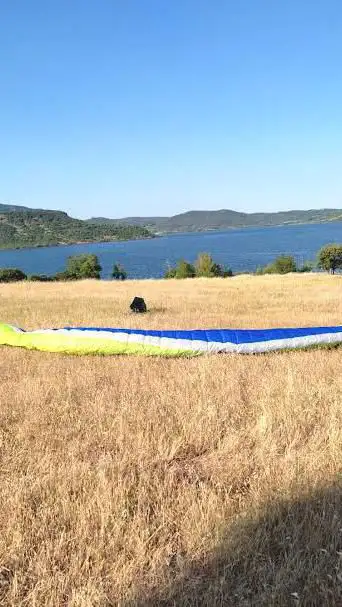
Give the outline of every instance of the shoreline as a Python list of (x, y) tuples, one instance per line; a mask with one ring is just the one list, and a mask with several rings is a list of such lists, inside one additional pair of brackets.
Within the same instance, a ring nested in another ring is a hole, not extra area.
[(76, 241), (68, 243), (43, 244), (16, 246), (2, 247), (0, 243), (0, 253), (3, 251), (19, 251), (28, 250), (45, 249), (58, 248), (81, 245), (115, 244), (118, 243), (152, 240), (158, 237), (157, 235), (151, 235), (153, 236), (146, 237), (126, 239), (108, 240), (84, 241)]
[(156, 235), (159, 236), (168, 236), (178, 234), (200, 234), (211, 233), (226, 232), (243, 230), (254, 229), (276, 228), (285, 227), (307, 226), (314, 225), (322, 225), (338, 223), (342, 223), (342, 219), (337, 220), (324, 220), (320, 221), (300, 222), (290, 222), (275, 224), (252, 225), (234, 226), (223, 227), (213, 228), (209, 228), (201, 230), (197, 230), (183, 231), (183, 230), (163, 232), (157, 232)]

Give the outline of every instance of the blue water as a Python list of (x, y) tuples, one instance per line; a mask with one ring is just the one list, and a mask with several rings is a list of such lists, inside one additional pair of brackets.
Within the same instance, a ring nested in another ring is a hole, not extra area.
[(119, 262), (124, 266), (130, 278), (144, 278), (161, 277), (169, 265), (174, 265), (181, 257), (193, 263), (199, 252), (209, 252), (218, 263), (232, 267), (233, 272), (254, 271), (258, 266), (267, 264), (280, 254), (290, 254), (294, 256), (298, 264), (315, 259), (318, 249), (325, 244), (333, 242), (342, 242), (342, 223), (327, 223), (314, 225), (250, 228), (220, 232), (176, 234), (149, 240), (130, 241), (110, 243), (90, 244), (20, 250), (0, 251), (0, 267), (17, 267), (29, 274), (34, 273), (53, 274), (65, 268), (67, 257), (84, 253), (94, 253), (98, 255), (103, 269), (102, 278), (109, 278), (114, 263)]

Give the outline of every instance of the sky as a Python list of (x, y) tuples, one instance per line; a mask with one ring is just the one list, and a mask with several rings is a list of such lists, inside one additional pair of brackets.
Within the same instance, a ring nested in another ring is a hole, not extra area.
[(1, 0), (0, 5), (0, 202), (65, 210), (75, 217), (105, 216), (109, 217), (171, 215), (189, 210), (229, 208), (249, 212), (342, 206), (342, 0)]

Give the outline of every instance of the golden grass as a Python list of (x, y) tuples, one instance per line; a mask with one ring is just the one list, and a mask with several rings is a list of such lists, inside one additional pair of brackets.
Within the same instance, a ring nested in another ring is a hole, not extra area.
[[(188, 360), (176, 359), (69, 357), (1, 348), (0, 473), (0, 605), (31, 606), (226, 605), (239, 606), (342, 605), (342, 597), (342, 371), (342, 350), (299, 352), (253, 356), (214, 356)], [(85, 325), (168, 328), (255, 327), (342, 324), (342, 280), (338, 277), (310, 276), (242, 277), (224, 280), (153, 281), (120, 283), (28, 284), (0, 287), (0, 320), (27, 328), (70, 325)], [(130, 316), (128, 307), (133, 295), (144, 295), (151, 311), (147, 316)]]

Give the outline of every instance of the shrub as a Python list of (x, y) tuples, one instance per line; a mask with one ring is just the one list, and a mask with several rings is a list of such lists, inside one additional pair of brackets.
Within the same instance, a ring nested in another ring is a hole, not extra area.
[(200, 253), (196, 261), (195, 266), (184, 260), (180, 260), (175, 267), (169, 267), (164, 274), (164, 278), (177, 278), (177, 279), (197, 277), (229, 277), (234, 275), (230, 267), (224, 268), (215, 262), (208, 253)]
[(54, 278), (50, 276), (44, 275), (33, 275), (35, 274), (31, 275), (28, 278), (29, 281), (38, 282), (50, 282), (54, 280)]
[(256, 273), (259, 274), (285, 274), (294, 272), (298, 271), (297, 270), (296, 262), (292, 256), (283, 255), (276, 258), (275, 261), (267, 265), (263, 268), (258, 267)]
[(113, 269), (112, 274), (112, 278), (115, 280), (126, 280), (127, 278), (127, 273), (122, 266), (118, 263), (115, 263)]
[(93, 254), (83, 254), (78, 256), (72, 256), (68, 258), (66, 273), (71, 280), (90, 279), (100, 279), (100, 273), (102, 269), (97, 256)]
[(196, 276), (201, 277), (212, 277), (223, 276), (223, 271), (220, 265), (214, 262), (210, 254), (206, 253), (200, 253), (196, 261), (195, 266), (196, 272)]
[(194, 266), (188, 262), (184, 260), (180, 260), (178, 264), (176, 270), (176, 278), (179, 279), (189, 278), (193, 278), (196, 274)]
[(175, 278), (176, 277), (177, 269), (176, 267), (169, 267), (166, 271), (164, 275), (164, 278), (167, 279)]
[(174, 278), (178, 279), (193, 278), (196, 274), (194, 266), (185, 260), (180, 260), (175, 268), (169, 268), (166, 272), (164, 276), (166, 278)]
[(297, 271), (301, 273), (305, 273), (312, 272), (315, 266), (313, 262), (307, 261), (308, 262), (304, 262), (303, 266), (302, 266), (299, 268), (297, 268)]
[(63, 282), (73, 280), (73, 278), (65, 271), (61, 272), (59, 272), (54, 275), (53, 280), (55, 281), (59, 281)]
[(225, 267), (224, 266), (222, 275), (224, 278), (229, 277), (233, 277), (234, 275), (232, 269), (229, 267)]
[(15, 268), (2, 268), (4, 269), (0, 269), (0, 282), (2, 283), (6, 283), (22, 281), (27, 279), (27, 275), (19, 269)]
[(273, 274), (277, 273), (275, 269), (274, 263), (269, 263), (271, 264), (268, 264), (261, 269), (261, 274)]

